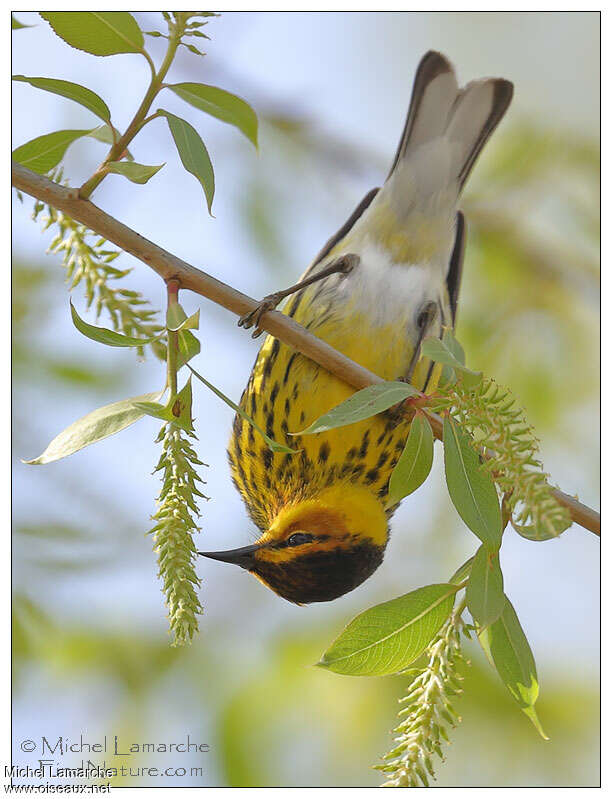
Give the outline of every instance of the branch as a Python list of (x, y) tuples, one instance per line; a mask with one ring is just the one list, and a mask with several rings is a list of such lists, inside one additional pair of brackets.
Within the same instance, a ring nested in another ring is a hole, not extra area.
[[(88, 200), (80, 199), (77, 190), (63, 187), (16, 163), (12, 163), (12, 184), (18, 189), (62, 211), (146, 264), (165, 280), (177, 280), (182, 288), (189, 289), (240, 316), (257, 309), (258, 302), (162, 249), (104, 212)], [(306, 330), (289, 317), (277, 311), (269, 311), (261, 316), (261, 327), (284, 343), (303, 354), (342, 380), (358, 389), (377, 383), (383, 382), (381, 378), (348, 358)], [(600, 536), (600, 514), (558, 489), (553, 489), (553, 494), (561, 505), (567, 507), (574, 522)], [(429, 414), (436, 437), (442, 438), (442, 420), (434, 414)]]

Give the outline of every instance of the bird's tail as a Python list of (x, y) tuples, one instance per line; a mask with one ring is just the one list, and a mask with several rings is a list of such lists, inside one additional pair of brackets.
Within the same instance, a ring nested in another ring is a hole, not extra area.
[(505, 79), (489, 78), (471, 82), (459, 89), (453, 66), (439, 53), (430, 50), (421, 60), (415, 78), (410, 105), (403, 133), (388, 178), (406, 168), (411, 181), (421, 196), (456, 186), (460, 192), (481, 150), (503, 116), (512, 98), (513, 84)]

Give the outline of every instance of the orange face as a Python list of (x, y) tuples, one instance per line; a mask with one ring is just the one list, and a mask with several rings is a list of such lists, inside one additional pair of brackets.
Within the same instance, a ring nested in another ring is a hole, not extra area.
[(315, 507), (304, 511), (299, 517), (291, 520), (284, 526), (276, 526), (262, 535), (257, 543), (263, 544), (256, 554), (256, 560), (261, 562), (280, 563), (292, 560), (299, 554), (309, 554), (328, 551), (346, 544), (351, 535), (347, 527), (343, 514), (332, 509)]

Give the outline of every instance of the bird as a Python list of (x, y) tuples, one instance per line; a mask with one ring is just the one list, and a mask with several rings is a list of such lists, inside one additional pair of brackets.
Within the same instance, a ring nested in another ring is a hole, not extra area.
[[(442, 54), (429, 50), (418, 64), (404, 129), (383, 187), (370, 190), (341, 229), (330, 238), (295, 286), (265, 297), (256, 310), (239, 320), (242, 327), (253, 327), (258, 336), (260, 315), (280, 304), (279, 310), (353, 360), (386, 380), (406, 380), (423, 392), (433, 391), (441, 368), (419, 354), (424, 336), (442, 336), (444, 329), (455, 325), (466, 233), (465, 218), (457, 206), (466, 181), (482, 149), (507, 110), (513, 96), (513, 83), (502, 78), (484, 78), (459, 87), (453, 66)], [(232, 478), (260, 535), (253, 544), (225, 551), (197, 553), (208, 558), (241, 566), (282, 598), (299, 605), (333, 600), (362, 584), (381, 565), (390, 534), (390, 522), (397, 505), (389, 502), (388, 481), (406, 442), (410, 427), (408, 415), (388, 411), (358, 423), (310, 435), (300, 435), (313, 421), (348, 398), (354, 390), (337, 377), (269, 334), (260, 348), (239, 405), (271, 439), (293, 449), (294, 453), (272, 451), (258, 430), (238, 413), (234, 419), (228, 453)]]

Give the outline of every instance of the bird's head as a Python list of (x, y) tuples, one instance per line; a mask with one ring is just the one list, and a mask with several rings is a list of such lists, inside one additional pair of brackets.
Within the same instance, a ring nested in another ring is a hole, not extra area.
[(254, 544), (230, 551), (198, 553), (206, 557), (238, 565), (254, 574), (258, 579), (282, 597), (298, 605), (332, 600), (354, 589), (372, 574), (382, 562), (388, 536), (388, 524), (382, 504), (372, 493), (364, 489), (351, 486), (332, 488), (311, 499), (301, 501), (285, 507), (279, 512), (271, 525)]

